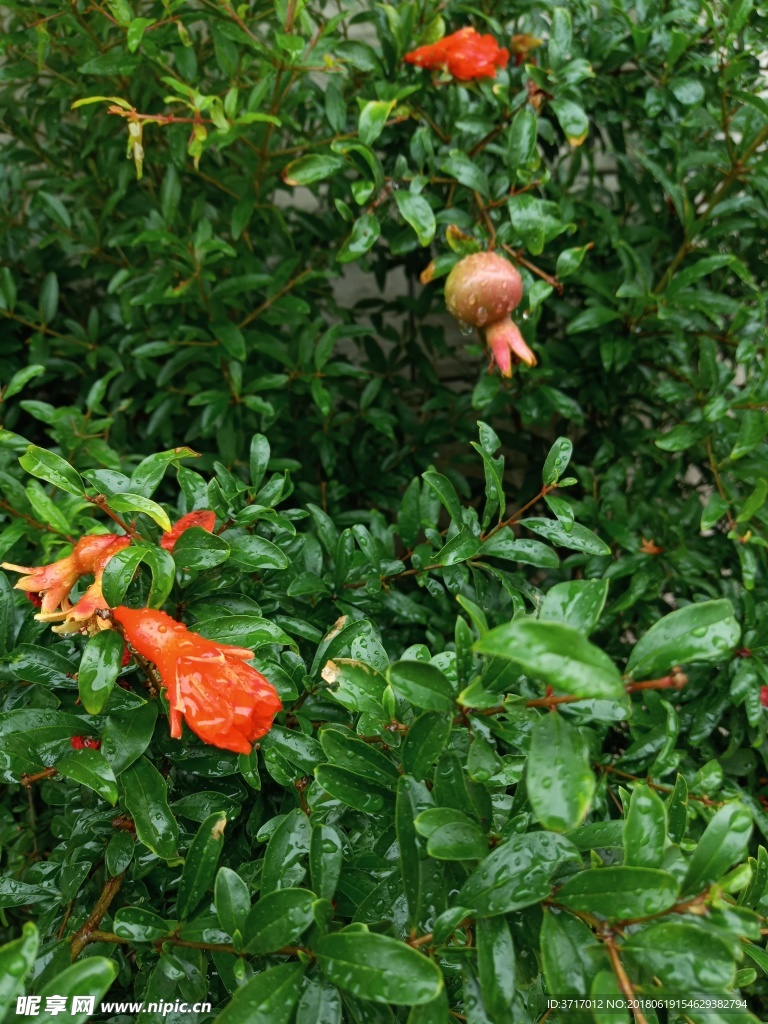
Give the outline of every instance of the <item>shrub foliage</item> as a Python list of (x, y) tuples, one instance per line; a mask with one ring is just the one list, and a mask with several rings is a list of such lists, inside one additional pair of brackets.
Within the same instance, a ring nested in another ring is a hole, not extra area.
[[(169, 735), (167, 698), (151, 665), (91, 619), (83, 631), (54, 633), (16, 589), (17, 572), (0, 573), (0, 910), (0, 1015), (24, 995), (40, 996), (38, 1020), (56, 1017), (49, 996), (144, 1002), (140, 1024), (215, 1020), (225, 1024), (490, 1024), (756, 1021), (768, 1008), (768, 909), (766, 528), (768, 400), (763, 359), (768, 107), (761, 95), (768, 8), (751, 0), (656, 2), (322, 4), (217, 0), (6, 2), (0, 82), (0, 315), (3, 325), (0, 395), (0, 559), (30, 567), (64, 558), (82, 535), (112, 532), (131, 539), (103, 570), (107, 605), (162, 609), (208, 640), (249, 648), (284, 704), (274, 726), (248, 755)], [(463, 255), (492, 248), (518, 266), (526, 291), (515, 318), (539, 362), (507, 379), (486, 371), (484, 347), (444, 317), (443, 278)], [(512, 60), (493, 77), (464, 83), (404, 63), (405, 53), (470, 23), (511, 48)], [(181, 514), (212, 509), (216, 529), (191, 528), (170, 551), (159, 542)], [(672, 1009), (606, 1007), (631, 996), (678, 998)]]

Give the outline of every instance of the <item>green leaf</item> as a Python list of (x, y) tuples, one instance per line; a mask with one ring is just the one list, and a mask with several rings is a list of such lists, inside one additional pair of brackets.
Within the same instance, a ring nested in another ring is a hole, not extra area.
[(364, 214), (355, 221), (351, 233), (343, 243), (337, 253), (336, 260), (341, 263), (347, 263), (358, 259), (370, 250), (378, 239), (381, 229), (380, 223), (374, 214)]
[(427, 710), (449, 712), (454, 708), (455, 698), (451, 684), (445, 675), (435, 666), (428, 663), (411, 660), (401, 660), (390, 666), (387, 675), (389, 681), (394, 690), (416, 707)]
[(358, 128), (358, 134), (361, 141), (364, 145), (369, 146), (379, 137), (385, 126), (390, 113), (396, 101), (387, 101), (373, 100), (366, 103), (360, 113)]
[(227, 560), (230, 554), (229, 544), (222, 538), (199, 527), (191, 527), (183, 532), (174, 545), (172, 555), (175, 565), (179, 568), (184, 570), (201, 571), (214, 568)]
[(338, 658), (327, 661), (322, 671), (323, 680), (331, 686), (334, 700), (350, 711), (367, 713), (376, 716), (383, 716), (383, 702), (387, 681), (384, 676), (368, 665), (354, 659)]
[(237, 931), (243, 932), (245, 921), (251, 908), (251, 900), (249, 888), (238, 873), (227, 867), (220, 867), (216, 876), (214, 891), (214, 900), (216, 911), (221, 926), (231, 937)]
[(648, 785), (636, 784), (632, 792), (624, 829), (624, 863), (631, 866), (657, 868), (662, 866), (667, 836), (666, 810), (663, 801)]
[(0, 947), (0, 1024), (6, 1017), (17, 996), (24, 991), (24, 979), (31, 971), (36, 960), (39, 944), (39, 935), (36, 925), (27, 921), (23, 926), (21, 937), (6, 943)]
[(560, 563), (558, 556), (550, 547), (540, 542), (525, 538), (519, 539), (509, 530), (503, 530), (493, 535), (483, 542), (479, 553), (481, 557), (497, 557), (522, 564), (526, 564), (546, 568), (557, 568)]
[(172, 933), (174, 926), (155, 913), (143, 907), (129, 907), (119, 908), (114, 917), (114, 930), (116, 935), (134, 942), (155, 942), (168, 936)]
[(245, 361), (247, 354), (247, 349), (244, 335), (240, 329), (233, 323), (225, 322), (227, 323), (215, 323), (210, 327), (214, 335), (229, 356), (236, 360)]
[(129, 711), (108, 716), (102, 738), (102, 746), (101, 751), (117, 776), (138, 759), (145, 751), (151, 739), (158, 713), (157, 702), (150, 701)]
[(40, 290), (39, 301), (40, 316), (43, 323), (49, 323), (56, 315), (59, 303), (59, 285), (57, 275), (52, 271), (47, 273), (44, 279)]
[(516, 993), (515, 986), (515, 951), (508, 924), (504, 917), (493, 917), (478, 921), (476, 925), (476, 935), (479, 983), (483, 1004), (490, 1016), (504, 1018), (508, 1012)]
[(253, 907), (249, 913), (243, 929), (243, 938), (247, 952), (258, 955), (275, 952), (284, 946), (294, 943), (313, 922), (313, 905), (317, 897), (314, 893), (304, 889), (294, 888), (284, 888), (264, 895)]
[(10, 878), (0, 876), (0, 910), (25, 907), (29, 904), (56, 899), (56, 891), (39, 885), (29, 884)]
[(172, 591), (175, 581), (176, 566), (172, 556), (169, 552), (159, 547), (149, 547), (145, 550), (144, 561), (151, 569), (152, 581), (146, 600), (148, 608), (161, 608)]
[[(94, 998), (97, 1006), (113, 983), (118, 973), (118, 964), (115, 960), (100, 956), (91, 956), (81, 960), (53, 977), (38, 991), (44, 1008), (50, 995), (65, 998), (67, 1006), (71, 1008), (73, 996), (82, 996)], [(66, 1016), (67, 1024), (85, 1024), (93, 1016), (89, 1010), (70, 1012)], [(48, 1012), (44, 1010), (35, 1017), (36, 1024), (60, 1024), (61, 1018), (57, 1012)]]
[(269, 441), (264, 435), (256, 433), (252, 437), (250, 446), (249, 463), (251, 486), (254, 490), (258, 490), (262, 482), (268, 467), (271, 451)]
[(229, 556), (230, 563), (240, 569), (250, 572), (267, 569), (280, 570), (287, 568), (289, 561), (287, 556), (278, 546), (262, 537), (245, 535), (239, 537), (227, 536), (230, 551)]
[(427, 852), (429, 856), (439, 860), (480, 860), (488, 854), (488, 838), (474, 819), (458, 810), (442, 807), (428, 809), (420, 814), (415, 823), (418, 832), (427, 837)]
[(168, 805), (166, 781), (147, 758), (141, 757), (121, 774), (124, 803), (135, 824), (137, 838), (158, 856), (167, 859), (173, 858), (176, 854), (178, 839), (178, 825)]
[(486, 175), (474, 161), (459, 149), (451, 150), (449, 157), (440, 164), (440, 170), (454, 178), (461, 184), (484, 197), (489, 196), (489, 184)]
[[(579, 146), (584, 142), (589, 130), (589, 120), (582, 106), (569, 99), (557, 99), (550, 102), (551, 108), (554, 112), (561, 127), (569, 142), (573, 146)], [(557, 12), (563, 8), (556, 8)]]
[(734, 988), (736, 965), (731, 944), (726, 938), (718, 935), (714, 929), (682, 921), (668, 920), (652, 923), (627, 938), (621, 945), (622, 958), (627, 957), (629, 964), (656, 977), (672, 993), (722, 992)]
[(344, 159), (326, 154), (308, 154), (293, 161), (285, 166), (282, 172), (283, 181), (289, 186), (308, 186), (331, 177), (344, 167)]
[(474, 648), (480, 653), (509, 659), (520, 665), (524, 672), (563, 692), (583, 697), (623, 700), (625, 696), (620, 674), (614, 663), (604, 652), (587, 641), (579, 631), (563, 624), (521, 617), (508, 624), (493, 629), (475, 643)]
[(125, 645), (121, 636), (113, 630), (104, 630), (89, 639), (83, 654), (78, 673), (78, 689), (82, 703), (88, 713), (94, 715), (100, 714), (110, 694), (121, 669), (122, 659)]
[(504, 914), (530, 906), (547, 897), (551, 887), (550, 879), (562, 863), (571, 860), (581, 861), (575, 847), (561, 835), (549, 832), (536, 832), (523, 835), (512, 835), (490, 853), (463, 884), (456, 899), (459, 905), (471, 908), (478, 917), (490, 917)]
[(292, 1014), (301, 990), (301, 981), (305, 968), (303, 964), (289, 963), (270, 968), (256, 975), (235, 991), (231, 1000), (215, 1019), (214, 1024), (287, 1024)]
[(62, 458), (54, 453), (34, 445), (29, 445), (24, 454), (19, 459), (19, 463), (26, 472), (55, 486), (69, 493), (82, 497), (86, 490), (85, 485), (77, 471)]
[(162, 507), (152, 500), (141, 495), (128, 492), (123, 492), (112, 496), (107, 499), (107, 506), (113, 511), (119, 513), (143, 513), (150, 517), (163, 530), (167, 532), (171, 530), (169, 517)]
[(545, 486), (549, 487), (556, 483), (564, 473), (571, 459), (573, 447), (572, 443), (568, 438), (560, 437), (552, 445), (545, 461), (542, 472), (542, 481)]
[(191, 916), (199, 906), (212, 884), (218, 863), (224, 844), (224, 833), (227, 822), (226, 814), (222, 812), (213, 812), (202, 823), (186, 854), (184, 866), (178, 888), (177, 905), (177, 916), (183, 920)]
[(742, 414), (737, 437), (729, 457), (731, 461), (739, 460), (754, 449), (757, 445), (762, 443), (768, 431), (768, 414), (755, 410), (747, 410)]
[(329, 825), (319, 824), (312, 827), (309, 851), (309, 865), (311, 884), (320, 899), (332, 900), (335, 894), (343, 862), (343, 846), (342, 839), (337, 829)]
[(452, 520), (461, 526), (463, 522), (462, 507), (454, 486), (448, 478), (437, 472), (430, 470), (421, 475), (424, 480), (437, 495)]
[(648, 917), (666, 911), (675, 904), (678, 896), (678, 883), (675, 877), (667, 872), (646, 867), (626, 866), (610, 866), (590, 869), (579, 873), (564, 883), (556, 892), (555, 898), (558, 903), (577, 911), (589, 913), (610, 920), (617, 920)]
[(740, 639), (740, 627), (734, 617), (731, 603), (727, 600), (714, 600), (687, 605), (661, 618), (651, 627), (634, 647), (627, 662), (626, 671), (636, 679), (659, 677), (676, 666), (696, 662), (708, 662), (726, 660)]
[(422, 247), (429, 246), (434, 237), (436, 229), (436, 222), (434, 212), (426, 199), (422, 196), (396, 189), (394, 196), (400, 213), (403, 218), (414, 230)]
[(27, 383), (46, 372), (45, 366), (38, 364), (32, 364), (14, 373), (0, 396), (0, 401), (6, 401), (11, 397), (21, 392)]
[(611, 553), (609, 546), (591, 531), (575, 522), (568, 532), (559, 521), (537, 518), (520, 520), (520, 525), (537, 534), (543, 536), (553, 544), (592, 555), (607, 555)]
[(574, 273), (580, 267), (585, 255), (593, 246), (589, 245), (578, 247), (563, 250), (558, 254), (556, 265), (556, 277), (560, 280)]
[(342, 1005), (339, 991), (317, 975), (306, 983), (299, 1000), (296, 1013), (295, 1024), (342, 1024)]
[(132, 835), (123, 831), (116, 831), (110, 839), (105, 852), (105, 864), (110, 875), (116, 877), (126, 871), (133, 858), (135, 841)]
[(583, 997), (589, 990), (589, 983), (594, 974), (595, 963), (599, 961), (600, 945), (590, 928), (582, 921), (570, 913), (544, 909), (540, 938), (541, 956), (544, 976), (549, 993), (557, 997)]
[(349, 730), (331, 726), (321, 730), (319, 737), (322, 749), (329, 761), (335, 765), (349, 770), (384, 788), (395, 789), (397, 785), (399, 774), (396, 766), (385, 754), (357, 737)]
[(206, 619), (195, 624), (194, 631), (205, 638), (226, 644), (255, 649), (274, 644), (294, 646), (293, 641), (274, 623), (255, 614), (235, 614), (212, 619)]
[(414, 720), (407, 733), (402, 750), (402, 763), (404, 771), (418, 780), (425, 779), (442, 751), (445, 747), (451, 730), (451, 720), (447, 714), (431, 711), (427, 711)]
[(687, 894), (698, 893), (721, 878), (730, 867), (742, 859), (746, 851), (753, 829), (752, 814), (742, 805), (734, 801), (720, 808), (707, 826), (689, 862), (683, 883), (683, 892)]
[(589, 635), (597, 626), (606, 601), (609, 584), (607, 579), (592, 579), (567, 581), (556, 584), (547, 591), (542, 602), (539, 613), (541, 619), (561, 623), (578, 630), (585, 636)]
[(532, 731), (529, 755), (526, 767), (526, 786), (529, 803), (535, 816), (544, 828), (554, 831), (568, 831), (581, 823), (589, 810), (595, 792), (596, 782), (591, 768), (589, 747), (581, 732), (559, 714), (545, 713), (536, 723)]
[(314, 775), (317, 782), (327, 793), (351, 807), (365, 813), (379, 813), (392, 798), (388, 790), (369, 782), (366, 778), (348, 770), (327, 764), (321, 764), (315, 768)]
[(119, 551), (109, 559), (104, 570), (102, 581), (102, 592), (110, 608), (115, 608), (122, 603), (128, 588), (139, 566), (144, 559), (148, 549), (144, 547), (132, 545)]
[(92, 790), (113, 806), (117, 803), (118, 793), (115, 774), (104, 756), (97, 750), (89, 748), (71, 752), (58, 760), (56, 766), (59, 773)]
[(402, 942), (385, 935), (354, 930), (330, 934), (320, 937), (313, 948), (321, 970), (330, 982), (364, 1000), (379, 1003), (392, 1003), (408, 1006), (419, 1005), (437, 998), (443, 986), (443, 976), (438, 966), (421, 953)]

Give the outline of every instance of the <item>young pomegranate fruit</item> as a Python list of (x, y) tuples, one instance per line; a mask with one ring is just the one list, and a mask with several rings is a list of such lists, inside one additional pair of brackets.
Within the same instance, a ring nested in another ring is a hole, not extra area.
[(445, 294), (447, 309), (458, 322), (462, 331), (474, 328), (484, 332), (486, 342), (491, 350), (491, 366), (498, 365), (503, 376), (511, 377), (514, 363), (522, 362), (529, 366), (536, 365), (537, 360), (510, 315), (522, 300), (523, 286), (520, 274), (506, 259), (493, 252), (482, 252), (469, 255), (458, 262), (451, 271), (446, 281)]

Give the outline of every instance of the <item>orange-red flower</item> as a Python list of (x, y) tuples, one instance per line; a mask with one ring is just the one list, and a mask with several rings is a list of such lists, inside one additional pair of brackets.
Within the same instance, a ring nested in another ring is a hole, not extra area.
[(85, 749), (94, 749), (99, 750), (101, 746), (101, 740), (85, 736), (72, 736), (70, 739), (71, 747), (76, 750)]
[(468, 81), (480, 78), (496, 78), (496, 69), (506, 67), (509, 57), (508, 49), (500, 47), (492, 35), (481, 35), (473, 27), (466, 27), (434, 43), (420, 47), (405, 55), (405, 61), (427, 70), (445, 70), (459, 81)]
[[(101, 589), (101, 578), (106, 564), (113, 555), (130, 544), (130, 538), (108, 534), (83, 536), (75, 545), (70, 555), (43, 567), (26, 567), (2, 562), (2, 568), (26, 574), (15, 584), (16, 588), (41, 598), (40, 611), (35, 617), (43, 621), (54, 621), (65, 620), (60, 627), (55, 627), (57, 632), (69, 632), (80, 628), (81, 624), (98, 610), (107, 608)], [(82, 575), (93, 574), (95, 578), (82, 597), (73, 607), (68, 599), (71, 591)]]
[(208, 532), (212, 532), (215, 526), (216, 514), (211, 510), (197, 510), (189, 513), (181, 517), (170, 531), (162, 536), (160, 540), (160, 546), (171, 553), (175, 545), (182, 533), (192, 527), (200, 527)]
[(254, 658), (251, 650), (215, 643), (197, 635), (162, 611), (118, 606), (112, 616), (122, 629), (127, 640), (140, 655), (156, 665), (170, 705), (171, 737), (181, 739), (182, 718), (203, 741), (219, 748), (245, 754), (250, 754), (252, 743), (268, 733), (275, 716), (282, 706), (276, 691), (263, 675), (243, 662)]

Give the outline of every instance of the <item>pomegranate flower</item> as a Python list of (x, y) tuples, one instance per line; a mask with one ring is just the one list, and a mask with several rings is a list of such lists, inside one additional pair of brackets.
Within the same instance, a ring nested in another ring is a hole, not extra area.
[(445, 289), (446, 307), (462, 328), (475, 328), (483, 332), (491, 353), (491, 366), (498, 365), (502, 375), (509, 378), (512, 374), (514, 364), (521, 362), (529, 366), (536, 366), (536, 357), (525, 341), (520, 330), (510, 315), (522, 300), (523, 288), (521, 276), (508, 260), (493, 252), (478, 252), (465, 257), (456, 264), (447, 278)]
[(121, 605), (113, 610), (113, 617), (137, 653), (156, 665), (170, 705), (170, 729), (172, 738), (181, 739), (183, 718), (198, 737), (216, 747), (244, 754), (250, 753), (253, 742), (266, 734), (282, 705), (276, 691), (263, 675), (243, 662), (254, 658), (250, 650), (216, 643), (199, 636), (163, 612), (149, 609), (130, 609)]
[(170, 532), (163, 534), (160, 540), (160, 546), (171, 553), (181, 534), (191, 527), (200, 527), (208, 532), (213, 532), (217, 515), (211, 510), (198, 510), (186, 514), (179, 519)]
[[(26, 567), (2, 562), (2, 568), (25, 574), (14, 586), (30, 595), (37, 595), (41, 598), (40, 611), (35, 617), (42, 621), (66, 620), (63, 626), (57, 627), (57, 631), (71, 631), (68, 625), (76, 629), (98, 609), (107, 607), (101, 592), (101, 579), (106, 563), (117, 552), (130, 544), (130, 538), (108, 534), (84, 536), (75, 544), (71, 554), (48, 565), (40, 567)], [(96, 579), (73, 608), (68, 598), (71, 591), (82, 575), (93, 574)]]
[(417, 48), (405, 55), (405, 61), (426, 70), (445, 70), (457, 81), (469, 81), (481, 78), (496, 78), (496, 69), (506, 67), (509, 57), (508, 49), (499, 47), (494, 37), (490, 35), (481, 35), (473, 27), (466, 27), (434, 43)]
[(101, 740), (85, 736), (72, 736), (70, 740), (71, 747), (76, 750), (85, 749), (94, 749), (99, 750), (101, 746)]

